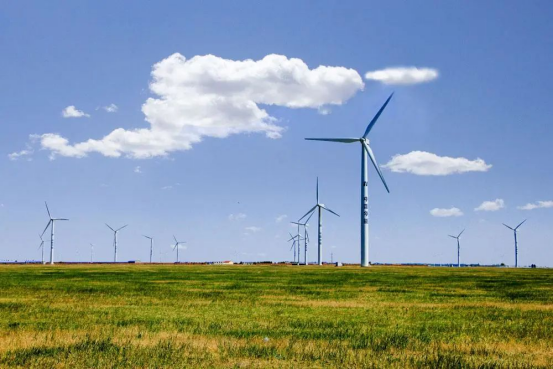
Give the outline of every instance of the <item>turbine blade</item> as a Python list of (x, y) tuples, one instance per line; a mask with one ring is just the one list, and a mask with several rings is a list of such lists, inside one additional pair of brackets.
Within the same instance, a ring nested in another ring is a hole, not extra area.
[(306, 227), (308, 223), (311, 217), (312, 217), (315, 212), (312, 212), (310, 216), (309, 216), (305, 222)]
[(449, 237), (456, 239), (457, 239), (457, 237), (452, 235), (449, 235)]
[(503, 223), (502, 223), (504, 226), (512, 230), (514, 230), (514, 229), (507, 225)]
[(104, 224), (114, 232), (116, 231), (106, 223)]
[(363, 143), (363, 146), (367, 152), (370, 159), (380, 178), (386, 189), (389, 194), (391, 192), (390, 191), (382, 173), (376, 161), (376, 159), (372, 150), (368, 144)]
[(392, 93), (371, 121), (367, 127), (365, 132), (363, 136), (363, 138), (366, 138), (385, 108), (391, 99), (394, 93)]
[(347, 143), (351, 143), (358, 142), (361, 140), (358, 138), (305, 138), (305, 140), (322, 141), (332, 142)]
[(309, 210), (306, 214), (299, 219), (300, 220), (301, 220), (307, 216), (308, 215), (315, 210), (318, 205), (315, 205), (314, 207)]
[(118, 231), (128, 226), (128, 225), (129, 224), (125, 225), (122, 227), (121, 227), (118, 229), (116, 230)]
[(319, 189), (318, 176), (317, 179), (316, 192), (316, 196), (317, 204), (319, 204)]
[(69, 221), (69, 219), (65, 218), (55, 218), (51, 220), (58, 221)]
[(527, 221), (527, 219), (524, 220), (524, 221), (519, 224), (519, 225), (515, 227), (515, 230), (517, 230), (521, 225)]
[(290, 223), (298, 225), (304, 225), (302, 223), (296, 222), (290, 222)]
[(46, 201), (45, 200), (45, 205), (49, 216), (51, 220), (52, 216), (51, 218), (51, 213), (50, 212)]
[(41, 235), (41, 240), (42, 238), (42, 237), (48, 228), (50, 224), (52, 221), (53, 220), (49, 220), (49, 223), (48, 221), (47, 225)]
[(323, 209), (328, 211), (334, 214), (339, 217), (340, 217), (340, 215), (333, 211), (323, 205), (320, 206), (323, 208)]
[(37, 249), (41, 249), (39, 248), (43, 247), (44, 243), (44, 241), (42, 241)]
[(462, 235), (465, 230), (464, 228), (459, 234), (457, 237), (458, 238)]

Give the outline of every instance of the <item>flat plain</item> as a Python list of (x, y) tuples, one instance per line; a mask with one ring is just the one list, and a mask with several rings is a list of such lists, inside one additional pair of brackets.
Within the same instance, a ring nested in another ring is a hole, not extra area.
[(137, 265), (58, 265), (0, 266), (0, 367), (63, 368), (117, 368), (252, 367), (275, 368), (324, 367), (357, 368), (365, 367), (501, 368), (553, 368), (553, 269), (392, 267), (354, 267), (157, 265)]

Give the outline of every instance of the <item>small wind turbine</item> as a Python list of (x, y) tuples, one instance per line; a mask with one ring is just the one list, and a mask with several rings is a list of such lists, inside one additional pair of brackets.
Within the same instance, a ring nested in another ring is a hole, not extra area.
[(527, 221), (527, 219), (526, 219), (514, 228), (511, 227), (503, 223), (504, 226), (512, 230), (514, 234), (515, 250), (515, 268), (518, 267), (518, 248), (517, 233), (518, 229), (521, 225)]
[[(299, 227), (302, 226), (304, 227), (304, 259), (305, 265), (308, 265), (308, 259), (307, 255), (309, 238), (308, 231), (307, 232), (308, 223), (311, 217), (314, 213), (314, 211), (307, 219), (304, 223), (298, 222), (292, 222), (290, 223), (298, 225), (298, 238), (300, 230)], [(298, 259), (299, 261), (299, 256)]]
[(311, 209), (302, 217), (298, 220), (300, 221), (308, 215), (312, 215), (317, 208), (318, 210), (318, 265), (322, 265), (322, 209), (323, 209), (339, 217), (339, 215), (325, 206), (319, 202), (319, 192), (318, 179), (317, 177), (316, 196), (317, 204)]
[(41, 237), (42, 237), (50, 225), (51, 236), (50, 243), (51, 241), (50, 254), (50, 264), (54, 264), (54, 236), (55, 222), (58, 221), (67, 221), (70, 219), (62, 218), (52, 218), (52, 217), (46, 202), (45, 203), (49, 218), (49, 223), (48, 221), (47, 225), (41, 235)]
[(142, 235), (146, 238), (150, 240), (150, 260), (149, 258), (150, 263), (152, 263), (153, 247), (153, 238), (145, 235)]
[(93, 263), (93, 256), (94, 246), (91, 242), (90, 244), (90, 263)]
[(362, 153), (361, 158), (361, 267), (369, 267), (369, 240), (368, 195), (368, 172), (367, 163), (369, 158), (377, 172), (387, 191), (390, 192), (372, 150), (369, 145), (368, 135), (383, 111), (394, 94), (392, 93), (368, 125), (362, 137), (358, 138), (306, 138), (306, 140), (326, 141), (344, 143), (353, 143), (357, 142), (361, 143), (361, 149)]
[(449, 237), (451, 237), (457, 240), (457, 266), (460, 267), (460, 237), (465, 230), (463, 229), (464, 230), (460, 232), (458, 236), (449, 235)]
[(119, 231), (128, 226), (128, 224), (115, 230), (116, 229), (114, 229), (106, 223), (106, 226), (111, 229), (114, 233), (114, 239), (113, 243), (114, 249), (114, 262), (117, 262), (117, 235)]
[(41, 242), (38, 248), (41, 249), (41, 263), (44, 264), (44, 241), (42, 237), (43, 236), (39, 234), (39, 235)]
[(179, 263), (179, 249), (180, 244), (184, 244), (186, 242), (179, 242), (174, 235), (175, 244), (173, 248), (173, 252), (176, 248), (177, 255), (177, 259), (176, 263)]

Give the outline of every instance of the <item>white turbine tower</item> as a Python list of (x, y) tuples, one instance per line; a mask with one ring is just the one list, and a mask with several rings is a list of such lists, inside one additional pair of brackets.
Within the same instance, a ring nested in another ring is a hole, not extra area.
[(177, 256), (176, 254), (177, 258), (176, 263), (179, 263), (179, 252), (180, 244), (184, 244), (187, 242), (180, 242), (175, 238), (177, 237), (173, 236), (175, 241), (175, 244), (173, 248), (173, 252), (176, 248)]
[(38, 248), (41, 249), (41, 263), (44, 264), (44, 241), (42, 237), (43, 236), (39, 234), (39, 235), (41, 242)]
[(463, 229), (464, 230), (460, 232), (458, 236), (449, 235), (449, 237), (451, 237), (457, 240), (457, 266), (460, 267), (460, 237), (465, 230)]
[(114, 229), (106, 223), (106, 226), (111, 229), (114, 233), (114, 239), (113, 243), (114, 249), (114, 262), (117, 262), (117, 235), (119, 231), (128, 226), (128, 224), (115, 230), (116, 229)]
[(153, 237), (148, 237), (150, 236), (142, 235), (146, 238), (150, 240), (150, 253), (149, 262), (152, 263), (153, 247)]
[(90, 244), (90, 263), (93, 263), (93, 256), (94, 246), (91, 242)]
[(317, 261), (318, 265), (322, 265), (322, 209), (323, 209), (339, 217), (339, 215), (319, 202), (319, 192), (318, 179), (317, 177), (316, 196), (317, 204), (304, 215), (304, 216), (299, 219), (300, 221), (308, 215), (312, 215), (317, 208), (318, 212), (318, 257)]
[(372, 150), (369, 145), (369, 141), (367, 137), (370, 132), (383, 111), (394, 94), (392, 93), (368, 125), (362, 137), (358, 138), (306, 138), (306, 140), (325, 141), (343, 143), (353, 143), (360, 142), (362, 154), (361, 157), (361, 267), (369, 267), (369, 234), (368, 189), (368, 172), (367, 163), (369, 158), (372, 163), (384, 185), (389, 194), (390, 192)]
[(42, 237), (50, 225), (51, 236), (50, 243), (51, 243), (50, 252), (50, 264), (54, 264), (54, 238), (55, 222), (58, 221), (67, 221), (70, 219), (62, 218), (52, 218), (52, 217), (46, 202), (45, 203), (49, 218), (49, 223), (48, 221), (47, 225), (41, 235), (41, 237)]
[(512, 230), (514, 234), (515, 250), (515, 268), (518, 267), (518, 248), (517, 233), (518, 229), (521, 225), (527, 221), (527, 219), (525, 219), (525, 220), (515, 227), (513, 228), (503, 223), (504, 226)]

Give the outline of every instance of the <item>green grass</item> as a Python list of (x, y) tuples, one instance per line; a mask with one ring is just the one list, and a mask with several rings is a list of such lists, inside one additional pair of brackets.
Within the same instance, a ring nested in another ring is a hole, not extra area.
[(273, 367), (277, 368), (322, 367), (353, 368), (357, 367), (508, 368), (553, 368), (553, 270), (527, 269), (389, 267), (359, 268), (355, 267), (239, 266), (96, 265), (86, 266), (0, 266), (0, 367), (87, 368)]

